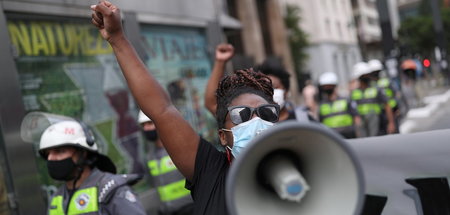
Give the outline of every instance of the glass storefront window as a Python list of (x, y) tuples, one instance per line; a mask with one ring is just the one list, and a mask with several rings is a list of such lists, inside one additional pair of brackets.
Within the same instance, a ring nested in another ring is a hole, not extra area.
[[(38, 111), (67, 116), (83, 121), (91, 127), (100, 143), (101, 151), (109, 156), (115, 163), (119, 173), (140, 173), (148, 176), (149, 171), (146, 166), (152, 146), (142, 140), (139, 126), (136, 119), (138, 108), (135, 103), (109, 44), (103, 40), (95, 27), (86, 19), (37, 16), (25, 16), (17, 14), (7, 14), (7, 24), (15, 55), (15, 60), (19, 75), (23, 103), (27, 112)], [(204, 108), (203, 101), (204, 90), (211, 70), (210, 60), (207, 54), (205, 36), (203, 31), (193, 28), (158, 27), (145, 25), (142, 29), (142, 36), (148, 58), (144, 59), (150, 70), (166, 89), (175, 105), (201, 136), (209, 140), (216, 139), (216, 126), (214, 117)], [(48, 176), (45, 162), (37, 153), (38, 142), (33, 144), (36, 154), (36, 159), (43, 191), (48, 199), (56, 190), (58, 185)], [(145, 180), (136, 187), (141, 191), (149, 190), (149, 180)]]
[(216, 133), (216, 125), (214, 117), (204, 107), (203, 95), (211, 70), (211, 62), (207, 53), (207, 45), (204, 33), (200, 30), (191, 28), (182, 28), (142, 25), (141, 30), (142, 41), (147, 55), (144, 60), (150, 71), (166, 89), (176, 107), (190, 123), (198, 133), (208, 140), (214, 140)]
[[(113, 54), (112, 49), (106, 41), (102, 39), (97, 29), (86, 19), (74, 19), (22, 16), (15, 14), (7, 14), (7, 22), (9, 34), (15, 51), (15, 60), (19, 75), (24, 106), (27, 112), (39, 111), (68, 116), (82, 120), (91, 127), (96, 134), (101, 147), (101, 152), (106, 153), (115, 163), (119, 173), (147, 173), (144, 161), (139, 127), (136, 120), (137, 109)], [(36, 160), (44, 190), (50, 196), (56, 189), (56, 184), (49, 178), (44, 161), (40, 158), (36, 151)], [(32, 146), (37, 149), (38, 142)]]
[(9, 206), (8, 192), (7, 185), (7, 177), (9, 174), (7, 171), (7, 163), (5, 153), (5, 147), (3, 139), (3, 136), (0, 132), (0, 215), (7, 215), (11, 214), (11, 212)]
[(5, 180), (3, 167), (4, 162), (0, 161), (2, 165), (0, 165), (0, 215), (9, 215), (10, 213), (9, 209), (9, 205), (6, 186)]

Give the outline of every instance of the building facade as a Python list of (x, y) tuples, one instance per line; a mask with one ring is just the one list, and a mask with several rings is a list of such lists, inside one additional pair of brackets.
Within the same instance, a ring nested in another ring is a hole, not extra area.
[(414, 17), (419, 15), (419, 6), (421, 2), (420, 0), (398, 0), (398, 7), (400, 20), (404, 20), (409, 17)]
[(379, 23), (379, 18), (377, 10), (376, 1), (374, 0), (352, 0), (352, 4), (355, 23), (357, 30), (357, 34), (363, 56), (364, 59), (382, 58), (382, 51), (381, 44), (382, 34), (381, 29)]
[[(383, 0), (382, 2), (378, 2), (375, 0), (351, 0), (354, 15), (355, 25), (357, 29), (357, 33), (362, 55), (364, 60), (377, 59), (383, 59), (390, 56), (384, 56), (383, 49), (383, 42), (381, 24), (380, 22), (389, 23), (392, 35), (392, 39), (396, 40), (398, 34), (397, 33), (400, 26), (400, 19), (398, 7), (399, 0)], [(379, 6), (386, 4), (386, 9), (380, 9)]]
[(228, 0), (224, 1), (225, 11), (232, 17), (240, 21), (241, 25), (241, 29), (224, 29), (225, 37), (227, 41), (235, 46), (236, 56), (232, 59), (233, 65), (233, 69), (239, 69), (253, 67), (261, 63), (266, 60), (274, 60), (279, 62), (291, 74), (290, 85), (290, 92), (291, 98), (295, 103), (299, 103), (297, 76), (294, 70), (287, 37), (287, 32), (285, 28), (281, 7), (280, 0)]
[(340, 84), (344, 89), (351, 78), (351, 71), (354, 64), (361, 60), (361, 56), (359, 50), (356, 29), (353, 24), (352, 8), (350, 2), (345, 0), (324, 0), (316, 1), (294, 0), (283, 0), (284, 5), (290, 4), (298, 7), (301, 11), (301, 17), (302, 23), (299, 23), (301, 29), (307, 33), (310, 45), (307, 50), (309, 57), (307, 61), (306, 70), (310, 72), (312, 79), (316, 81), (321, 74), (327, 72), (333, 72), (337, 74), (340, 80)]

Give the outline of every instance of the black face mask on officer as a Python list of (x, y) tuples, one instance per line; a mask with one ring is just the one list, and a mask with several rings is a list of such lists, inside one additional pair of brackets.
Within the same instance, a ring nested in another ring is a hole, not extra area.
[(363, 83), (368, 84), (370, 83), (371, 79), (370, 77), (362, 76), (364, 77), (360, 77), (359, 80), (359, 81)]
[(328, 88), (322, 89), (322, 92), (329, 96), (333, 94), (335, 89), (334, 87), (332, 88)]
[(75, 177), (74, 171), (76, 167), (76, 165), (73, 161), (71, 157), (61, 160), (48, 160), (47, 163), (48, 172), (51, 177), (56, 180), (65, 181), (69, 181), (74, 179)]
[(150, 141), (156, 141), (158, 137), (157, 132), (156, 130), (150, 130), (148, 131), (143, 131), (143, 133), (146, 139)]

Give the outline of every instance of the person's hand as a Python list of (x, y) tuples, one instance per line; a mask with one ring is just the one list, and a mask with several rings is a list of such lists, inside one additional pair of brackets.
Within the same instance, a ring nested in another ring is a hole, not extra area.
[(234, 47), (230, 44), (221, 44), (216, 47), (215, 56), (216, 54), (216, 61), (226, 62), (232, 58), (234, 54)]
[(120, 12), (119, 8), (108, 1), (101, 1), (96, 5), (91, 5), (92, 15), (91, 22), (98, 28), (100, 32), (102, 37), (109, 42), (112, 43), (117, 39), (124, 36), (121, 21)]
[(396, 128), (394, 123), (388, 123), (387, 132), (388, 134), (392, 134), (396, 132)]

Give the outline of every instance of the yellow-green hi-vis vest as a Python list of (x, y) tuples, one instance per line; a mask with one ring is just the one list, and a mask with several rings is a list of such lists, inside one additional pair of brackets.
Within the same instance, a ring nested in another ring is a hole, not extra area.
[[(97, 193), (98, 195), (97, 187), (91, 187), (83, 189), (77, 190), (73, 195), (69, 203), (68, 208), (67, 215), (90, 214), (95, 214), (99, 211)], [(53, 196), (51, 203), (49, 211), (49, 215), (65, 215), (63, 204), (63, 195)]]
[(352, 101), (356, 101), (358, 113), (361, 115), (366, 115), (375, 113), (376, 114), (380, 114), (381, 112), (381, 107), (377, 100), (377, 96), (378, 92), (377, 88), (373, 87), (370, 87), (364, 90), (364, 91), (360, 89), (356, 89), (352, 91), (351, 96)]
[(390, 84), (390, 80), (386, 78), (381, 78), (383, 79), (379, 79), (377, 83), (378, 87), (379, 87), (383, 89), (385, 94), (388, 98), (388, 102), (390, 107), (393, 108), (397, 106), (397, 100), (396, 102), (394, 91), (391, 89)]
[(331, 128), (343, 128), (348, 127), (353, 125), (353, 118), (351, 114), (349, 113), (348, 102), (346, 99), (339, 99), (335, 101), (330, 103), (323, 103), (320, 105), (319, 112), (323, 124)]
[[(160, 196), (161, 202), (166, 203), (171, 202), (170, 206), (175, 207), (182, 205), (177, 205), (178, 203), (184, 205), (186, 201), (190, 201), (190, 191), (185, 188), (185, 178), (179, 172), (176, 167), (173, 163), (169, 155), (167, 155), (158, 160), (152, 160), (148, 162), (148, 166), (150, 170), (150, 174), (155, 178), (157, 189)], [(189, 200), (179, 201), (184, 198), (189, 198)]]

